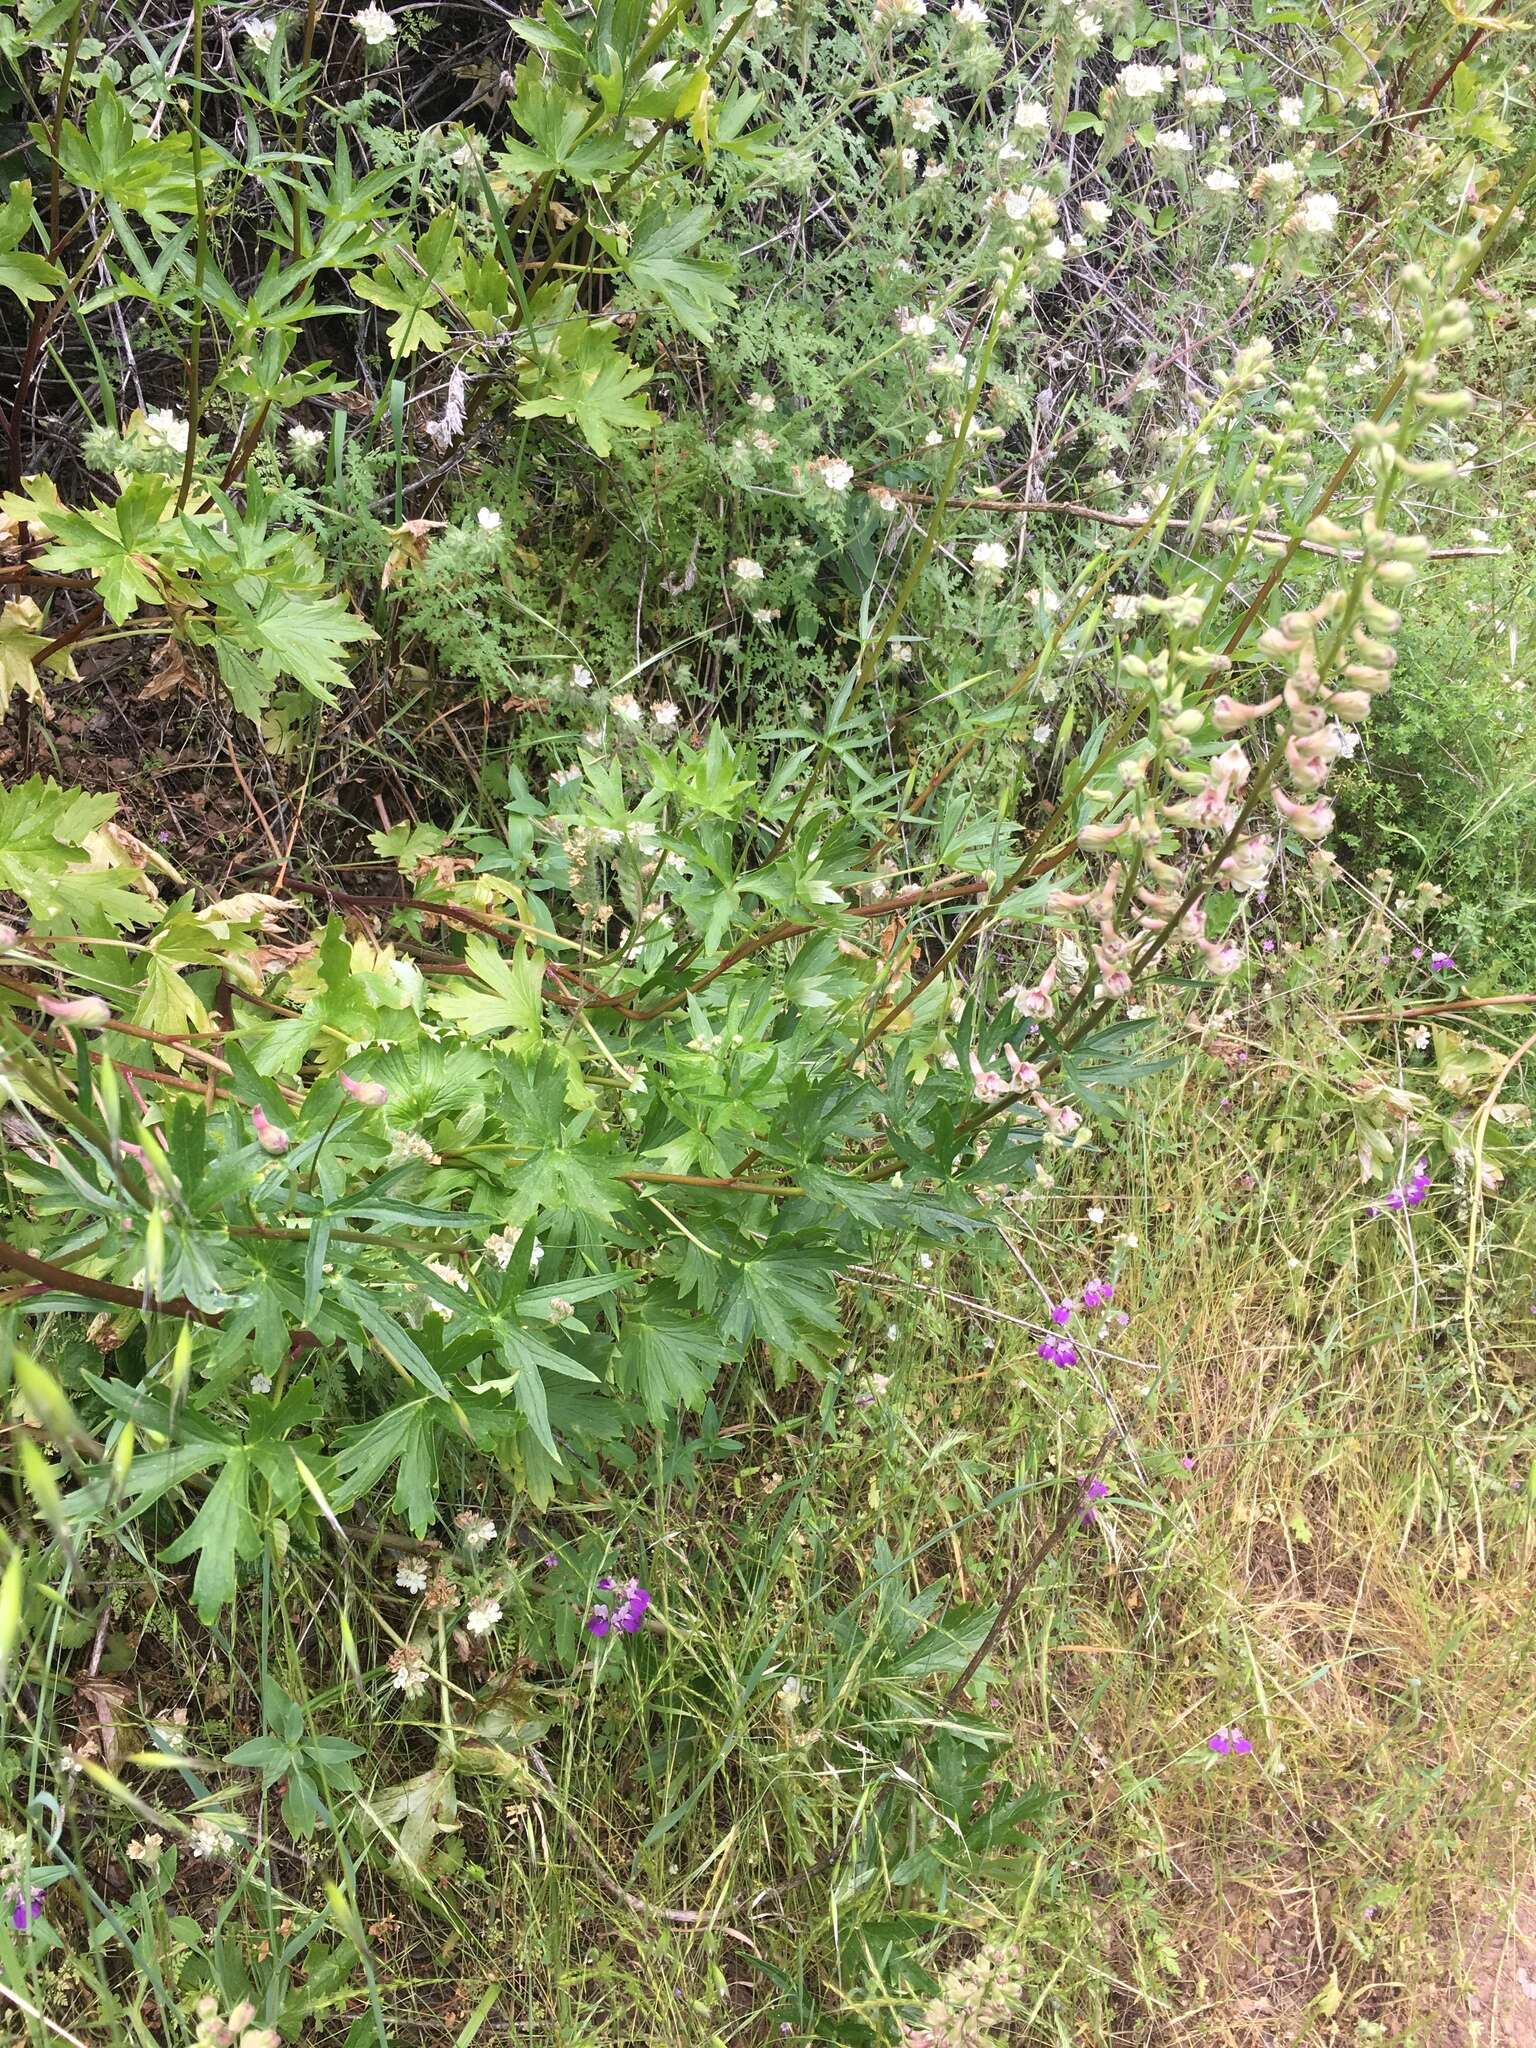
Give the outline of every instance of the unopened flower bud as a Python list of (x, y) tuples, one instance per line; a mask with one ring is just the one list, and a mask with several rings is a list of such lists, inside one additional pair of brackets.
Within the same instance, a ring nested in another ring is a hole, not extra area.
[(98, 1028), (110, 1022), (112, 1014), (110, 1007), (104, 999), (96, 996), (62, 999), (38, 996), (39, 1006), (50, 1016), (63, 1024), (74, 1024), (89, 1028)]
[(288, 1150), (291, 1141), (289, 1135), (269, 1119), (258, 1104), (251, 1110), (251, 1122), (258, 1143), (265, 1152), (273, 1156), (280, 1156)]
[(388, 1101), (389, 1091), (385, 1084), (375, 1081), (357, 1081), (343, 1071), (337, 1077), (344, 1091), (360, 1104), (369, 1107), (381, 1107)]
[(1211, 719), (1218, 732), (1225, 735), (1235, 732), (1244, 725), (1271, 713), (1279, 707), (1281, 700), (1278, 696), (1258, 705), (1245, 705), (1222, 693), (1214, 699), (1210, 708)]

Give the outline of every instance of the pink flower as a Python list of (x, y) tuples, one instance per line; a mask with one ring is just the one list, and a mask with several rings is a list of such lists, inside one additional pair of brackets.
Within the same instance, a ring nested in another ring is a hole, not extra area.
[(1031, 1063), (1022, 1059), (1011, 1044), (1005, 1044), (1003, 1051), (1009, 1066), (1012, 1086), (1020, 1090), (1031, 1090), (1038, 1085), (1040, 1078), (1038, 1069)]
[(1252, 1744), (1239, 1727), (1220, 1727), (1208, 1739), (1207, 1748), (1218, 1756), (1245, 1755), (1252, 1752)]
[(38, 996), (39, 1006), (49, 1015), (64, 1024), (76, 1024), (88, 1027), (100, 1027), (111, 1021), (112, 1012), (106, 1001), (96, 996), (62, 999)]
[(381, 1082), (356, 1080), (344, 1072), (339, 1072), (337, 1077), (343, 1090), (360, 1104), (370, 1107), (381, 1107), (388, 1101), (389, 1089)]
[(251, 1110), (251, 1122), (258, 1143), (265, 1152), (273, 1156), (280, 1156), (288, 1150), (291, 1141), (289, 1134), (273, 1123), (258, 1104)]
[(973, 1095), (978, 1102), (989, 1104), (999, 1101), (1008, 1091), (1008, 1084), (999, 1072), (984, 1068), (973, 1046), (969, 1054), (969, 1063), (973, 1078)]

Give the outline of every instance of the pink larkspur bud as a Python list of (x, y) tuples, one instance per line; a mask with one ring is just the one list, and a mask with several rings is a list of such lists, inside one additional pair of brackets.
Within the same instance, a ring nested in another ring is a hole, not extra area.
[(110, 1007), (104, 999), (96, 996), (89, 996), (71, 999), (61, 999), (38, 996), (39, 1005), (49, 1015), (64, 1024), (76, 1024), (87, 1027), (100, 1027), (110, 1022), (112, 1014)]
[(984, 1068), (973, 1046), (969, 1054), (969, 1063), (973, 1078), (973, 1094), (976, 1100), (983, 1103), (991, 1103), (1000, 1100), (1007, 1091), (1007, 1085), (1000, 1073)]
[(1328, 708), (1335, 717), (1344, 722), (1354, 724), (1362, 722), (1368, 717), (1371, 704), (1370, 695), (1363, 690), (1334, 691), (1327, 700)]
[(1038, 1069), (1030, 1062), (1023, 1060), (1011, 1044), (1005, 1044), (1003, 1050), (1010, 1072), (1011, 1081), (1014, 1088), (1022, 1090), (1032, 1090), (1038, 1085), (1040, 1078)]
[(369, 1107), (381, 1107), (388, 1101), (389, 1093), (388, 1087), (378, 1081), (357, 1081), (343, 1071), (337, 1077), (344, 1091), (360, 1104)]
[(1078, 844), (1085, 850), (1095, 850), (1111, 844), (1130, 830), (1135, 821), (1133, 817), (1128, 816), (1115, 823), (1089, 822), (1080, 827), (1077, 834)]
[(1301, 838), (1314, 843), (1320, 843), (1331, 829), (1334, 821), (1334, 810), (1325, 800), (1319, 799), (1310, 804), (1297, 801), (1282, 790), (1276, 789), (1271, 792), (1276, 806), (1287, 825)]
[(258, 1104), (251, 1110), (251, 1121), (258, 1143), (265, 1152), (273, 1156), (279, 1156), (286, 1152), (291, 1142), (288, 1134), (272, 1122)]
[(1214, 699), (1211, 706), (1211, 718), (1218, 731), (1225, 735), (1236, 731), (1246, 724), (1271, 713), (1278, 707), (1281, 700), (1277, 697), (1256, 705), (1245, 705), (1224, 693)]

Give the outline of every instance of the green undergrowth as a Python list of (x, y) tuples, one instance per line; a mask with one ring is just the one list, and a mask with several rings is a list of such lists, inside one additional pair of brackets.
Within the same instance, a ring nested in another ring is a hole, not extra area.
[[(427, 1626), (432, 1682), (406, 1698), (386, 1665), (421, 1607), (365, 1524), (269, 1562), (211, 1630), (191, 1615), (187, 1577), (127, 1542), (82, 1555), (7, 1731), (7, 1821), (26, 1824), (53, 1938), (5, 1944), (7, 1982), (94, 2041), (181, 2042), (204, 1993), (306, 2041), (629, 2043), (963, 2040), (931, 2029), (935, 1999), (960, 2004), (965, 1965), (1016, 1985), (998, 2041), (1240, 2041), (1254, 2000), (1300, 2039), (1431, 2041), (1483, 1913), (1530, 1852), (1529, 1604), (1536, 1413), (1529, 1206), (1507, 1197), (1473, 1213), (1452, 1169), (1415, 1211), (1375, 1215), (1339, 1160), (1348, 1111), (1309, 1108), (1311, 999), (1298, 983), (1176, 1051), (1144, 1118), (1009, 1201), (973, 1253), (897, 1258), (845, 1287), (846, 1349), (823, 1384), (740, 1379), (685, 1434), (536, 1519), (472, 1458), (444, 1463), (435, 1538), (447, 1573), (493, 1578), (505, 1612), (485, 1637)], [(580, 1627), (599, 1567), (651, 1590), (642, 1627), (597, 1640)], [(1072, 1315), (1080, 1362), (1065, 1372), (1037, 1356), (1052, 1305), (1110, 1277), (1113, 1305)], [(1023, 1594), (975, 1680), (948, 1696), (1000, 1602), (1022, 1575)], [(494, 1518), (495, 1541), (470, 1554), (449, 1529), (456, 1511)], [(1213, 1754), (1212, 1735), (1242, 1732), (1248, 1754)], [(1268, 1111), (1288, 1141), (1255, 1145)]]

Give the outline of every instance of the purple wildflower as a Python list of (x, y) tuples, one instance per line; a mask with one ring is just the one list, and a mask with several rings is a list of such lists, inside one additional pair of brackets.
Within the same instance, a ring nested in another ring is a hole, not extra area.
[(1073, 1311), (1074, 1305), (1070, 1299), (1066, 1299), (1050, 1308), (1050, 1320), (1057, 1325), (1063, 1327), (1069, 1323)]
[(1250, 1754), (1252, 1750), (1252, 1743), (1242, 1732), (1239, 1727), (1220, 1727), (1208, 1739), (1207, 1748), (1216, 1755), (1222, 1756)]
[(599, 1638), (605, 1637), (615, 1628), (624, 1633), (634, 1633), (640, 1628), (643, 1617), (651, 1602), (651, 1594), (634, 1577), (619, 1587), (613, 1579), (605, 1576), (597, 1581), (599, 1590), (616, 1593), (620, 1596), (612, 1602), (596, 1602), (586, 1624), (588, 1632)]
[(1431, 972), (1444, 972), (1455, 971), (1456, 965), (1453, 955), (1445, 952), (1436, 951), (1431, 953), (1429, 964)]
[(1094, 1503), (1107, 1497), (1110, 1491), (1108, 1484), (1101, 1479), (1094, 1477), (1080, 1480), (1081, 1494), (1083, 1503), (1080, 1520), (1083, 1527), (1093, 1527), (1098, 1516)]
[(1384, 1210), (1394, 1213), (1421, 1206), (1432, 1183), (1427, 1168), (1427, 1161), (1421, 1157), (1416, 1163), (1409, 1179), (1387, 1193), (1381, 1205), (1368, 1205), (1367, 1215), (1373, 1218)]
[(1077, 1365), (1078, 1355), (1075, 1346), (1068, 1341), (1048, 1338), (1038, 1346), (1038, 1355), (1047, 1362), (1061, 1368), (1067, 1368)]
[(1085, 1308), (1096, 1308), (1106, 1306), (1112, 1301), (1114, 1290), (1113, 1283), (1108, 1281), (1093, 1281), (1083, 1288), (1082, 1303)]
[(17, 1891), (10, 1916), (13, 1928), (18, 1932), (26, 1932), (43, 1914), (43, 1894), (39, 1889), (31, 1892)]

